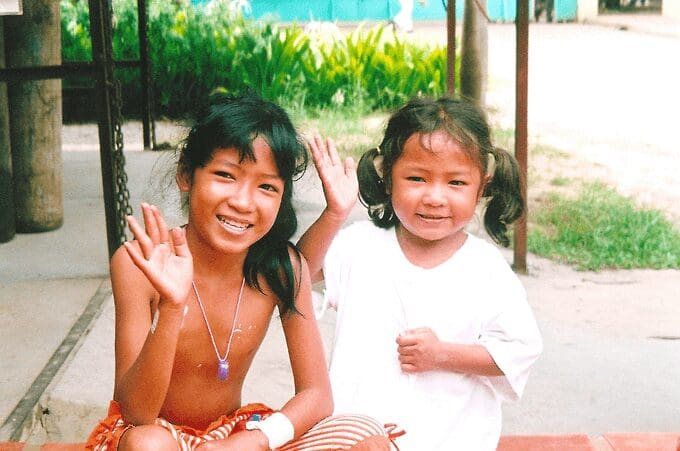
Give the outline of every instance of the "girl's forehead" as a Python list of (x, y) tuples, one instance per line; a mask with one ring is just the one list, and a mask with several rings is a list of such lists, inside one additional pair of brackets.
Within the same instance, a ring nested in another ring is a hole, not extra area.
[(449, 157), (453, 154), (461, 154), (470, 155), (470, 149), (467, 149), (464, 145), (444, 131), (436, 131), (431, 133), (417, 133), (410, 136), (406, 141), (400, 158), (413, 158), (417, 159), (426, 158), (445, 158)]
[(278, 169), (273, 152), (268, 143), (262, 137), (257, 137), (252, 143), (252, 157), (248, 155), (248, 152), (240, 150), (236, 147), (218, 148), (214, 150), (211, 161), (214, 163), (222, 163), (241, 166), (245, 165), (255, 167), (260, 171), (273, 175), (279, 176)]

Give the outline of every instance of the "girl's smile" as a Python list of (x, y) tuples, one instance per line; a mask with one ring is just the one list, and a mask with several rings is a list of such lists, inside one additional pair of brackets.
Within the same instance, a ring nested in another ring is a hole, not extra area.
[[(178, 181), (182, 190), (188, 192), (191, 198), (191, 223), (199, 239), (226, 253), (245, 253), (251, 245), (264, 236), (271, 228), (278, 214), (284, 187), (284, 183), (280, 176), (270, 147), (263, 138), (257, 137), (252, 144), (255, 159), (241, 159), (238, 151), (233, 148), (215, 150), (213, 157), (205, 166), (196, 168), (190, 181), (180, 177)], [(204, 214), (213, 211), (211, 215)]]
[(395, 213), (399, 220), (398, 235), (405, 253), (409, 247), (425, 246), (433, 259), (438, 260), (433, 251), (441, 251), (443, 256), (450, 256), (462, 245), (465, 239), (464, 227), (472, 218), (481, 195), (483, 186), (480, 167), (468, 154), (460, 144), (443, 131), (436, 131), (431, 134), (416, 134), (411, 136), (404, 145), (403, 151), (392, 168), (391, 181), (391, 200)]

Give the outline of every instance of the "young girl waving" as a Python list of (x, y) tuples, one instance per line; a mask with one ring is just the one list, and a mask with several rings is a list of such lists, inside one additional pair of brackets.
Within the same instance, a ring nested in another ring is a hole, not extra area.
[(530, 369), (542, 350), (541, 338), (520, 281), (494, 245), (465, 231), (481, 201), (485, 205), (484, 226), (493, 240), (507, 246), (506, 227), (524, 214), (517, 163), (510, 154), (493, 146), (484, 114), (471, 104), (447, 98), (436, 100), (420, 98), (411, 101), (390, 117), (381, 145), (363, 154), (357, 168), (359, 193), (372, 221), (359, 221), (339, 231), (356, 200), (357, 180), (352, 159), (341, 162), (330, 139), (325, 144), (317, 135), (310, 144), (327, 200), (326, 209), (298, 243), (308, 262), (312, 281), (325, 279), (325, 297), (338, 312), (330, 372), (336, 412), (364, 412), (381, 421), (395, 422), (407, 432), (397, 443), (402, 451), (495, 450), (501, 433), (501, 401), (520, 398)]
[[(322, 344), (310, 300), (311, 290), (307, 264), (289, 240), (298, 225), (291, 200), (293, 178), (304, 168), (306, 151), (284, 110), (251, 94), (238, 97), (217, 96), (200, 114), (180, 151), (176, 179), (188, 202), (188, 223), (169, 231), (158, 208), (142, 203), (144, 228), (131, 216), (128, 223), (137, 240), (124, 243), (111, 260), (111, 274), (116, 316), (115, 339), (116, 368), (114, 397), (108, 417), (93, 430), (87, 448), (128, 450), (135, 449), (263, 450), (268, 449), (304, 450), (319, 445), (324, 449), (390, 449), (384, 429), (368, 417), (350, 416), (322, 420), (330, 414), (333, 407)], [(264, 338), (275, 307), (280, 313), (295, 384), (295, 395), (277, 412), (261, 404), (241, 405), (241, 388), (254, 356)]]

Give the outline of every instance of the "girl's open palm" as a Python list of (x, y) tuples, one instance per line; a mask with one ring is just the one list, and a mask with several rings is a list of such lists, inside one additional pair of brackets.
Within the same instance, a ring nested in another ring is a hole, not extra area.
[(312, 139), (308, 141), (315, 166), (321, 180), (328, 211), (339, 216), (347, 216), (357, 201), (358, 189), (358, 182), (355, 162), (350, 156), (343, 162), (340, 158), (332, 139), (328, 138), (325, 143), (319, 134), (315, 134)]
[(145, 224), (143, 229), (133, 216), (128, 216), (128, 224), (136, 239), (138, 246), (131, 242), (125, 242), (124, 246), (135, 265), (142, 271), (156, 290), (160, 295), (161, 302), (167, 302), (178, 308), (183, 308), (190, 290), (193, 277), (193, 260), (187, 244), (184, 228), (175, 228), (170, 232), (158, 208), (144, 203), (141, 205)]

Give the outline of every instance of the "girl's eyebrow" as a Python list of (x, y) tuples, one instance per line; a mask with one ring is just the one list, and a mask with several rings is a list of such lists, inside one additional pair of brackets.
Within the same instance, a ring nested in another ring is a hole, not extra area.
[[(404, 164), (406, 165), (404, 166), (410, 170), (417, 170), (430, 172), (433, 171), (438, 171), (440, 168), (440, 166), (435, 166), (422, 163), (423, 162), (415, 161)], [(467, 168), (457, 168), (455, 169), (446, 171), (446, 174), (456, 174), (463, 173), (467, 172)]]
[[(231, 161), (223, 157), (218, 157), (213, 159), (214, 163), (223, 165), (235, 168), (239, 168), (242, 166), (241, 163)], [(283, 178), (277, 173), (270, 173), (258, 172), (258, 175), (263, 178), (280, 180)]]

